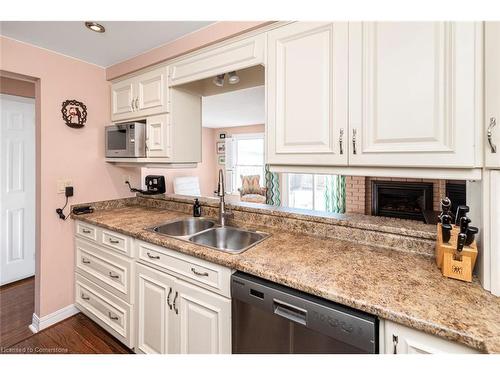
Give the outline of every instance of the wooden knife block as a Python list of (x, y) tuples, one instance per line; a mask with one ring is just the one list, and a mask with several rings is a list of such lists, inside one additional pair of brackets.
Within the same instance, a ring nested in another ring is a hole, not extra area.
[(451, 233), (450, 240), (448, 243), (443, 243), (441, 226), (440, 222), (437, 226), (437, 236), (435, 252), (437, 266), (442, 270), (443, 275), (447, 277), (470, 282), (472, 281), (472, 273), (477, 257), (477, 245), (475, 240), (470, 246), (465, 246), (460, 254), (459, 258), (455, 259), (457, 237), (460, 230), (458, 226), (453, 226)]

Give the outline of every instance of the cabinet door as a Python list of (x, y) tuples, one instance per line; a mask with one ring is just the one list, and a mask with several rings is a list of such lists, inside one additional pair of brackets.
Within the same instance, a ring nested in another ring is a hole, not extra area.
[(172, 305), (174, 294), (175, 278), (141, 265), (137, 263), (136, 272), (136, 316), (137, 342), (136, 349), (138, 352), (159, 354), (172, 353), (176, 345), (175, 341), (176, 337), (171, 333), (175, 331), (174, 325), (175, 323), (173, 312), (170, 306)]
[(349, 24), (349, 120), (351, 149), (349, 159), (349, 165), (378, 166), (452, 167), (473, 167), (475, 163), (475, 134), (478, 110), (476, 94), (480, 82), (476, 69), (480, 64), (476, 59), (476, 46), (479, 31), (475, 23), (427, 22), (368, 22)]
[(116, 83), (111, 85), (112, 107), (112, 117), (113, 121), (119, 118), (125, 118), (133, 112), (133, 103), (134, 98), (133, 81), (130, 79)]
[(167, 112), (168, 98), (168, 89), (167, 85), (168, 79), (168, 67), (163, 67), (137, 76), (135, 82), (137, 86), (137, 97), (138, 101), (137, 108), (139, 114), (149, 114)]
[(486, 166), (492, 168), (500, 168), (500, 50), (498, 47), (500, 44), (500, 22), (486, 22), (485, 25), (485, 119), (486, 123), (485, 158)]
[(390, 321), (385, 321), (385, 354), (436, 354), (440, 353), (473, 354), (478, 352), (470, 348), (463, 345), (445, 340), (435, 336), (394, 323)]
[(347, 90), (348, 60), (348, 28), (346, 23), (296, 22), (268, 32), (267, 101), (268, 148), (267, 163), (274, 164), (345, 165), (347, 161), (348, 147), (346, 140), (348, 111), (347, 104), (348, 94)]
[(188, 283), (178, 280), (176, 290), (179, 294), (176, 301), (178, 325), (179, 353), (184, 354), (231, 354), (231, 303), (230, 299), (225, 298)]
[(163, 114), (165, 115), (149, 116), (146, 120), (146, 135), (147, 157), (171, 157), (170, 152), (171, 148), (170, 143), (170, 127), (168, 121), (168, 114)]

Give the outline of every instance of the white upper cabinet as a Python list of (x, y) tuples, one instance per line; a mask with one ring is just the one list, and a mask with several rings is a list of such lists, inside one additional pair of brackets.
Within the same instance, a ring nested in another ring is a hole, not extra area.
[(348, 93), (347, 89), (348, 67), (348, 23), (297, 22), (272, 30), (268, 34), (267, 99), (267, 163), (274, 164), (346, 165), (348, 153), (347, 131), (348, 121)]
[(134, 98), (133, 83), (132, 79), (128, 79), (111, 85), (112, 117), (113, 119), (118, 118), (125, 118), (130, 115), (133, 111), (133, 102)]
[(500, 168), (500, 47), (500, 22), (486, 22), (485, 27), (485, 123), (486, 132), (485, 137), (485, 158), (486, 166), (492, 168)]
[(169, 102), (168, 93), (168, 67), (161, 67), (125, 80), (114, 83), (111, 88), (112, 96), (112, 121), (119, 121), (151, 115), (168, 112), (168, 106)]
[(251, 37), (236, 41), (199, 53), (178, 60), (170, 64), (171, 68), (170, 83), (173, 86), (202, 79), (224, 73), (262, 64), (264, 64), (265, 48), (265, 34), (261, 34), (254, 37)]
[(150, 116), (146, 118), (146, 151), (148, 157), (171, 157), (171, 147), (170, 142), (171, 138), (170, 125), (168, 122), (168, 114), (162, 114), (164, 115)]
[(476, 53), (477, 44), (481, 42), (481, 29), (475, 23), (455, 22), (365, 22), (349, 24), (349, 136), (350, 144), (349, 165), (358, 166), (458, 167), (469, 168), (476, 166), (477, 147), (483, 147), (476, 139), (478, 112), (481, 108), (477, 96), (481, 82), (476, 69), (481, 63)]

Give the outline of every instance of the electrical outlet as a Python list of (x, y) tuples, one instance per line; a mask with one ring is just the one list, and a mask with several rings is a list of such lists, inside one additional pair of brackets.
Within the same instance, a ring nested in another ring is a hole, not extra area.
[(65, 190), (67, 186), (73, 186), (72, 180), (67, 178), (62, 178), (57, 180), (57, 193), (60, 194), (65, 194)]

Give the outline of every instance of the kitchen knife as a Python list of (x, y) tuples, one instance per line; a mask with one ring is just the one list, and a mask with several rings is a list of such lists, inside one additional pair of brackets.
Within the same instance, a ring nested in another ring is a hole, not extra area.
[(469, 211), (469, 207), (466, 205), (461, 205), (459, 206), (458, 206), (455, 219), (455, 225), (459, 226), (460, 224), (460, 219), (465, 216)]
[(445, 223), (447, 224), (442, 224), (442, 239), (443, 243), (448, 243), (450, 239), (451, 235), (452, 225), (449, 223)]
[(465, 244), (466, 238), (466, 234), (463, 233), (459, 233), (457, 239), (457, 247), (456, 249), (459, 254), (462, 251)]
[(452, 217), (448, 214), (443, 214), (442, 216), (441, 214), (440, 220), (441, 218), (441, 222), (444, 226), (444, 224), (451, 224), (452, 220)]
[(471, 221), (471, 219), (465, 216), (464, 216), (460, 218), (460, 233), (466, 234), (467, 233), (467, 229)]
[(469, 226), (467, 229), (465, 245), (468, 246), (470, 246), (474, 240), (475, 236), (478, 232), (478, 228), (477, 227)]
[(441, 201), (441, 211), (442, 211), (441, 215), (446, 214), (450, 211), (451, 207), (451, 201), (448, 197), (444, 197)]

